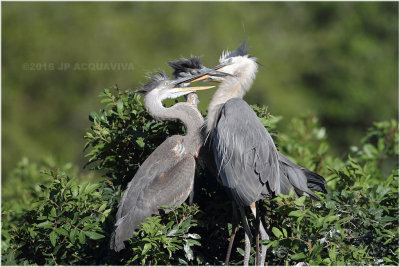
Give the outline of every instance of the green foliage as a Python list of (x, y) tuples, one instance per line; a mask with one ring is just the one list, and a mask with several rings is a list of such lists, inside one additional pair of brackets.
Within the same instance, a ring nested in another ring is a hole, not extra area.
[[(105, 107), (98, 112), (89, 114), (90, 126), (85, 136), (89, 164), (103, 176), (104, 180), (97, 183), (81, 182), (66, 175), (69, 165), (60, 170), (54, 169), (52, 164), (48, 164), (49, 171), (43, 171), (42, 167), (23, 159), (13, 174), (15, 179), (26, 182), (19, 192), (28, 192), (22, 200), (11, 201), (12, 193), (6, 192), (9, 202), (2, 202), (2, 265), (36, 264), (91, 265), (222, 265), (228, 244), (227, 236), (233, 232), (231, 204), (225, 190), (207, 170), (199, 169), (196, 181), (195, 205), (189, 206), (185, 204), (167, 213), (168, 207), (160, 207), (161, 215), (150, 217), (136, 232), (124, 251), (116, 253), (109, 249), (109, 240), (115, 220), (114, 216), (123, 191), (139, 166), (147, 157), (167, 136), (184, 133), (183, 127), (177, 122), (156, 122), (146, 113), (138, 95), (117, 89), (115, 93), (107, 89), (100, 95)], [(312, 265), (397, 265), (399, 260), (398, 253), (398, 123), (394, 120), (374, 123), (359, 146), (353, 146), (346, 155), (345, 160), (332, 156), (325, 131), (315, 116), (307, 115), (293, 119), (285, 133), (278, 131), (277, 124), (281, 118), (270, 115), (266, 107), (253, 106), (261, 121), (272, 133), (279, 150), (307, 168), (318, 171), (328, 180), (328, 194), (319, 194), (322, 200), (315, 203), (305, 197), (295, 199), (293, 194), (288, 196), (280, 195), (274, 200), (263, 202), (259, 210), (271, 240), (260, 241), (268, 246), (267, 257), (269, 265), (294, 265), (302, 261)], [(235, 266), (243, 263), (244, 232), (240, 227), (236, 237), (230, 263)], [(254, 246), (251, 251), (250, 265), (256, 260)], [(255, 226), (254, 218), (248, 215), (253, 230)], [(36, 186), (41, 179), (49, 181)]]
[[(399, 261), (398, 252), (398, 221), (399, 215), (398, 204), (398, 161), (391, 158), (398, 159), (398, 125), (395, 120), (375, 123), (362, 140), (362, 149), (353, 147), (354, 156), (349, 155), (347, 161), (342, 163), (342, 167), (332, 170), (333, 174), (328, 186), (328, 193), (322, 201), (311, 205), (311, 200), (304, 197), (295, 200), (292, 196), (281, 196), (270, 202), (266, 202), (265, 208), (268, 210), (266, 220), (273, 233), (271, 241), (265, 241), (269, 249), (269, 264), (278, 265), (293, 265), (299, 262), (306, 262), (313, 265), (397, 265)], [(391, 167), (390, 173), (384, 168), (388, 163)], [(298, 130), (303, 131), (303, 123), (298, 124)], [(305, 146), (306, 154), (310, 153), (309, 146)], [(318, 132), (318, 128), (313, 127), (311, 131)]]
[(107, 202), (102, 201), (101, 193), (99, 189), (100, 184), (92, 184), (88, 182), (78, 185), (75, 180), (68, 177), (64, 172), (53, 171), (46, 173), (52, 177), (52, 181), (48, 186), (42, 185), (32, 209), (25, 212), (17, 222), (9, 225), (8, 233), (11, 237), (8, 244), (8, 252), (3, 263), (7, 265), (14, 265), (24, 263), (30, 264), (49, 265), (61, 264), (66, 265), (78, 263), (82, 264), (91, 262), (95, 254), (97, 242), (105, 237), (101, 227), (111, 210), (106, 208)]
[(323, 202), (312, 204), (310, 200), (305, 198), (295, 199), (291, 196), (280, 196), (265, 206), (268, 210), (266, 219), (273, 232), (270, 240), (265, 242), (269, 248), (268, 253), (269, 265), (294, 265), (300, 262), (306, 262), (313, 265), (398, 265), (398, 192), (397, 185), (399, 180), (392, 177), (392, 182), (390, 189), (375, 185), (370, 188), (357, 191), (346, 190), (336, 191), (327, 195)]
[(190, 263), (193, 264), (200, 263), (194, 261), (195, 257), (193, 251), (193, 246), (201, 246), (199, 234), (193, 233), (189, 233), (190, 228), (197, 225), (197, 221), (192, 217), (199, 211), (196, 205), (190, 206), (184, 205), (164, 215), (163, 217), (155, 216), (143, 223), (141, 229), (135, 233), (137, 238), (133, 239), (130, 243), (132, 255), (125, 263), (131, 265), (175, 265), (182, 264), (186, 265)]

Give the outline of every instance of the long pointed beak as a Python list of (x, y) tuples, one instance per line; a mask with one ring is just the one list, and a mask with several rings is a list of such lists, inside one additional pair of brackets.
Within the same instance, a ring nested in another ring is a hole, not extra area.
[[(192, 82), (194, 82), (204, 80), (211, 77), (212, 76), (222, 77), (227, 76), (234, 76), (228, 73), (222, 72), (221, 72), (215, 69), (210, 69), (206, 68), (203, 72), (202, 76), (198, 77), (191, 81)], [(223, 66), (219, 67), (222, 68)]]
[(188, 87), (174, 88), (182, 92), (189, 91), (195, 91), (206, 90), (216, 87), (214, 86), (201, 86), (197, 87)]

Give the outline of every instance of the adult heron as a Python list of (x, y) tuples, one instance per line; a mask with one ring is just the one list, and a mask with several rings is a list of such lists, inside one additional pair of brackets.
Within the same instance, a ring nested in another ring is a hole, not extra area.
[(186, 128), (186, 135), (182, 136), (176, 135), (170, 137), (154, 150), (150, 156), (145, 160), (129, 184), (120, 202), (116, 217), (116, 224), (110, 240), (110, 248), (119, 251), (125, 247), (124, 241), (132, 237), (134, 232), (145, 219), (153, 214), (158, 214), (158, 206), (165, 206), (177, 207), (184, 202), (192, 190), (195, 171), (195, 159), (203, 142), (200, 132), (204, 119), (196, 107), (188, 103), (178, 103), (169, 108), (163, 106), (162, 101), (168, 98), (176, 98), (198, 90), (210, 89), (210, 86), (183, 88), (176, 88), (179, 84), (189, 82), (200, 75), (171, 80), (165, 73), (159, 73), (152, 76), (150, 81), (143, 86), (138, 92), (144, 94), (144, 104), (147, 110), (156, 120), (181, 120)]
[[(236, 50), (223, 52), (220, 58), (220, 64), (213, 69), (233, 75), (224, 77), (204, 76), (196, 80), (206, 79), (210, 81), (222, 82), (209, 104), (206, 129), (211, 143), (211, 148), (221, 181), (234, 201), (238, 205), (245, 230), (245, 254), (244, 265), (248, 265), (250, 249), (251, 234), (243, 208), (249, 206), (257, 220), (257, 231), (260, 230), (262, 239), (269, 238), (256, 212), (255, 203), (261, 199), (271, 199), (279, 193), (286, 194), (293, 190), (297, 197), (304, 195), (319, 199), (311, 190), (326, 192), (324, 178), (309, 170), (295, 164), (277, 150), (271, 137), (250, 106), (242, 99), (246, 92), (250, 89), (258, 69), (256, 58), (249, 56), (245, 40)], [(234, 235), (231, 236), (225, 264), (228, 264)], [(263, 244), (261, 254), (261, 264), (265, 263), (266, 248)], [(257, 250), (257, 263), (259, 263), (259, 255)]]

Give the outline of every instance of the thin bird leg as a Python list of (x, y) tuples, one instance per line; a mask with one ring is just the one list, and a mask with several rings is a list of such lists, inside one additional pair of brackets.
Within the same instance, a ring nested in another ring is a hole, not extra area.
[[(266, 244), (262, 244), (261, 247), (261, 262), (260, 262), (262, 266), (267, 266), (266, 258), (267, 246)], [(265, 230), (261, 221), (260, 222), (260, 226), (261, 240), (269, 240), (269, 237)]]
[[(260, 226), (256, 228), (258, 228), (261, 235), (261, 240), (269, 240), (269, 237), (264, 227), (263, 226), (261, 218), (259, 217), (257, 221), (257, 224)], [(265, 244), (262, 244), (261, 247), (261, 258), (260, 265), (264, 266), (265, 265), (266, 253), (267, 248)], [(256, 207), (253, 208), (251, 205), (251, 210), (253, 214), (256, 218), (257, 219), (258, 215), (257, 217), (258, 213), (256, 211)]]
[(245, 212), (243, 207), (239, 207), (240, 212), (244, 228), (245, 232), (245, 249), (244, 262), (244, 266), (248, 266), (250, 254), (250, 240), (252, 240), (253, 239), (248, 222), (246, 217)]
[(234, 202), (232, 200), (232, 223), (233, 229), (232, 233), (230, 237), (230, 240), (226, 256), (225, 262), (225, 266), (227, 266), (229, 265), (229, 261), (233, 244), (238, 227), (238, 221), (237, 208)]
[(256, 266), (259, 266), (260, 264), (260, 254), (259, 245), (260, 227), (260, 215), (258, 212), (256, 215)]
[(255, 202), (251, 204), (250, 207), (251, 210), (256, 219), (256, 265), (259, 266), (260, 264), (259, 259), (260, 261), (259, 240), (259, 230), (260, 222), (259, 213), (256, 212), (256, 202)]

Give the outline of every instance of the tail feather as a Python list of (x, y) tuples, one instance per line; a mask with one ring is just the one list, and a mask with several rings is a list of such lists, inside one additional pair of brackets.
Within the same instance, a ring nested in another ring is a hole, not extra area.
[(303, 171), (307, 178), (307, 184), (309, 189), (324, 193), (327, 193), (326, 186), (326, 180), (321, 176), (320, 175), (305, 168), (303, 168)]
[(133, 237), (134, 231), (138, 228), (140, 224), (146, 220), (146, 217), (150, 217), (154, 214), (159, 212), (152, 209), (146, 205), (142, 206), (143, 205), (138, 205), (135, 209), (127, 214), (123, 217), (119, 219), (115, 225), (116, 227), (113, 232), (111, 236), (110, 244), (110, 248), (118, 252), (119, 251), (125, 248), (124, 240), (125, 241)]
[(324, 178), (316, 173), (313, 172), (296, 164), (291, 161), (285, 156), (278, 151), (281, 176), (280, 182), (281, 186), (281, 193), (285, 194), (289, 193), (291, 189), (295, 191), (296, 195), (299, 197), (305, 194), (308, 195), (314, 199), (320, 200), (318, 196), (310, 190), (315, 190), (321, 192), (326, 193), (326, 182)]

